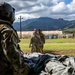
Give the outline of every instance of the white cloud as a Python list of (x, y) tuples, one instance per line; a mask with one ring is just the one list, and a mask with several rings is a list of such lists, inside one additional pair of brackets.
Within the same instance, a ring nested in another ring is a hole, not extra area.
[(69, 4), (64, 4), (66, 3), (61, 1), (63, 0), (44, 0), (46, 1), (42, 0), (2, 0), (9, 3), (16, 9), (16, 21), (18, 21), (17, 18), (21, 15), (22, 15), (24, 19), (22, 20), (25, 20), (31, 18), (45, 17), (58, 18), (62, 17), (67, 20), (74, 20), (75, 18), (75, 0), (74, 0)]
[(71, 2), (71, 3), (67, 5), (69, 9), (69, 13), (70, 12), (74, 13), (75, 11), (75, 0), (72, 1), (74, 2)]
[(62, 0), (52, 0), (53, 4), (57, 4)]
[(17, 14), (16, 17), (15, 21), (19, 21), (20, 15), (22, 19), (22, 21), (28, 20), (26, 19), (37, 18), (41, 16), (37, 16), (32, 14), (25, 14), (21, 13), (23, 14)]
[(65, 11), (66, 10), (66, 6), (64, 2), (60, 2), (60, 3), (54, 6), (53, 7), (52, 11), (56, 13), (61, 13)]

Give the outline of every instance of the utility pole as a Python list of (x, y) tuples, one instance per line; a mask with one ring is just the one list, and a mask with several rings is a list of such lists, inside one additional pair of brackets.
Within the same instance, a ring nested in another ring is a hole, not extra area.
[(21, 19), (23, 19), (21, 16), (17, 19), (20, 19), (20, 40), (22, 37), (22, 28)]

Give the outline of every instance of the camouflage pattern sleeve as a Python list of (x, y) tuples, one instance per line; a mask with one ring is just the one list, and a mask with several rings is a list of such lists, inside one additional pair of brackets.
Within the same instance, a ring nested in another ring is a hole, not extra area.
[(40, 33), (40, 37), (43, 42), (44, 44), (45, 42), (45, 35), (42, 33)]
[(32, 47), (32, 43), (33, 37), (31, 37), (30, 41), (29, 48)]
[(4, 25), (0, 26), (1, 28), (0, 27), (1, 35), (1, 43), (3, 50), (4, 53), (6, 57), (11, 64), (17, 72), (18, 74), (18, 75), (22, 74), (23, 75), (28, 75), (28, 73), (30, 69), (27, 63), (25, 62), (24, 62), (22, 54), (20, 51), (19, 49), (18, 51), (18, 45), (19, 39), (17, 38), (17, 34), (16, 33), (12, 28), (7, 25), (2, 26)]

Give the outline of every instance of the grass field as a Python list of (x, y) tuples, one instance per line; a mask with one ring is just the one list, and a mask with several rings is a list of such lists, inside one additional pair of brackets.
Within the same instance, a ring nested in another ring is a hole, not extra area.
[[(75, 57), (75, 38), (70, 38), (68, 39), (46, 39), (46, 42), (44, 46), (44, 53), (50, 53), (57, 54), (61, 54), (70, 55)], [(30, 39), (21, 39), (20, 46), (23, 51), (23, 52), (28, 53), (30, 53), (29, 42), (30, 44)]]

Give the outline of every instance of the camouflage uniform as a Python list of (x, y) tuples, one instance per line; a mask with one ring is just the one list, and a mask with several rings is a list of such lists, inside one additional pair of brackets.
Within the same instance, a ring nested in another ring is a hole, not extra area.
[(45, 42), (45, 37), (43, 33), (39, 31), (39, 36), (41, 40), (40, 51), (41, 52), (43, 53), (43, 49)]
[(17, 34), (13, 27), (12, 26), (8, 24), (3, 23), (1, 24), (0, 25), (0, 75), (15, 75), (14, 72), (14, 70), (16, 74), (19, 75), (28, 75), (28, 73), (30, 69), (26, 62), (24, 62), (23, 58), (23, 54), (22, 53), (20, 49), (19, 51), (19, 46), (18, 42), (19, 44), (19, 39)]
[(31, 38), (30, 42), (31, 50), (32, 54), (34, 52), (40, 52), (40, 46), (41, 42), (40, 39), (36, 33), (32, 33), (35, 35)]

